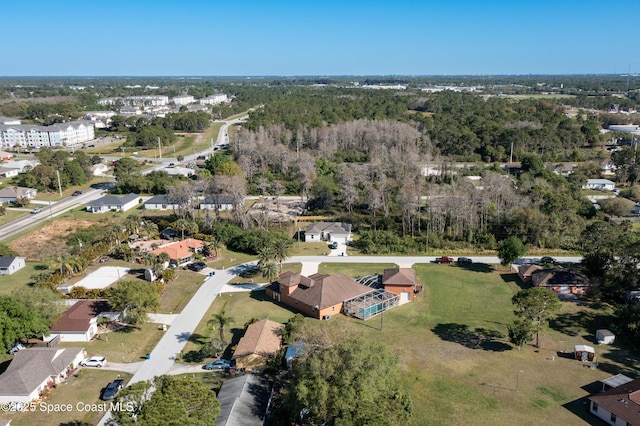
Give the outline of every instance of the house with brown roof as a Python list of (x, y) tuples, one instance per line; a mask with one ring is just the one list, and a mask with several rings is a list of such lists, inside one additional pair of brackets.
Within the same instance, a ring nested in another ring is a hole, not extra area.
[(201, 253), (203, 246), (203, 242), (197, 239), (189, 238), (184, 240), (167, 244), (159, 247), (150, 252), (159, 256), (162, 253), (167, 253), (170, 259), (170, 263), (177, 265), (182, 265), (191, 261), (194, 253)]
[(541, 266), (532, 264), (528, 264), (524, 265), (520, 265), (518, 268), (518, 275), (523, 283), (528, 283), (532, 281), (532, 274), (535, 272), (543, 269)]
[(531, 281), (535, 287), (543, 287), (553, 291), (560, 295), (583, 295), (588, 291), (590, 284), (589, 278), (582, 271), (556, 266), (555, 268), (547, 269), (543, 269), (536, 271), (531, 274)]
[(415, 270), (411, 268), (397, 268), (393, 268), (385, 269), (383, 273), (382, 282), (385, 290), (399, 295), (399, 302), (400, 304), (412, 301), (414, 300), (414, 295), (420, 291), (423, 288), (417, 284)]
[(100, 314), (108, 312), (110, 308), (107, 302), (103, 300), (80, 300), (67, 309), (54, 325), (51, 328), (50, 333), (52, 338), (59, 337), (61, 342), (88, 342), (98, 333), (97, 319)]
[(308, 277), (291, 272), (286, 272), (280, 275), (279, 279), (266, 289), (266, 294), (273, 299), (283, 303), (311, 317), (326, 319), (341, 312), (345, 301), (372, 292), (371, 288), (358, 283), (350, 277), (338, 274), (331, 275), (325, 274), (315, 274)]
[(55, 384), (60, 383), (66, 379), (85, 357), (84, 348), (50, 348), (40, 347), (38, 348), (28, 348), (17, 352), (4, 373), (0, 375), (0, 403), (17, 402), (31, 402), (39, 399), (46, 390)]
[(640, 379), (636, 379), (605, 391), (599, 394), (589, 396), (589, 411), (606, 423), (612, 425), (640, 425)]
[(284, 326), (282, 324), (266, 319), (248, 325), (244, 335), (240, 340), (234, 353), (231, 359), (236, 361), (236, 367), (248, 370), (258, 370), (264, 368), (268, 360), (269, 356), (276, 354), (281, 348), (281, 340), (279, 332)]

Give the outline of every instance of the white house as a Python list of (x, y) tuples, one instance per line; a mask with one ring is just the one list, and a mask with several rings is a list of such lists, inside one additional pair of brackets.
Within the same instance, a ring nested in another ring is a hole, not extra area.
[(25, 258), (20, 257), (0, 256), (0, 275), (10, 275), (25, 267)]
[(138, 205), (140, 196), (131, 192), (130, 194), (123, 196), (111, 196), (113, 195), (104, 196), (87, 204), (86, 209), (88, 212), (97, 213), (102, 213), (110, 211), (117, 211), (124, 212)]
[(0, 403), (20, 402), (25, 403), (38, 400), (43, 393), (54, 385), (62, 382), (67, 378), (85, 357), (84, 348), (76, 348), (40, 347), (23, 349), (17, 352), (4, 373), (0, 375)]
[(214, 94), (206, 97), (199, 100), (200, 104), (207, 105), (214, 105), (223, 103), (228, 101), (228, 98), (226, 94), (218, 93), (219, 94)]
[(615, 188), (615, 183), (607, 179), (588, 179), (587, 184), (582, 187), (584, 189), (593, 189), (598, 190), (613, 191)]
[(101, 176), (105, 175), (109, 168), (106, 164), (102, 163), (94, 164), (91, 168), (93, 176)]
[(32, 188), (11, 186), (9, 186), (4, 188), (0, 189), (0, 203), (13, 203), (19, 198), (25, 198), (32, 199), (37, 195), (37, 190)]
[(151, 198), (145, 202), (144, 202), (143, 206), (145, 210), (175, 210), (179, 209), (179, 205), (175, 203), (170, 203), (167, 199), (166, 195), (156, 195)]
[(8, 178), (17, 176), (19, 174), (19, 170), (15, 168), (11, 168), (5, 167), (0, 166), (0, 178)]
[(316, 222), (318, 223), (313, 223), (308, 226), (305, 232), (305, 242), (318, 242), (323, 241), (345, 243), (349, 240), (351, 231), (351, 224), (336, 222)]
[(217, 195), (210, 195), (206, 196), (199, 206), (200, 209), (204, 209), (233, 210), (233, 199), (231, 196)]
[(99, 300), (80, 300), (67, 309), (51, 328), (50, 333), (51, 337), (59, 337), (61, 342), (89, 342), (98, 332), (97, 319), (101, 313), (110, 311), (109, 305), (105, 301)]

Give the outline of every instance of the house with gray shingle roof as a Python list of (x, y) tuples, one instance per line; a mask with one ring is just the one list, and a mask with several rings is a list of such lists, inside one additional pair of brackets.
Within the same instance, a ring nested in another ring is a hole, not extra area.
[(138, 205), (140, 198), (138, 194), (131, 193), (124, 196), (114, 196), (112, 195), (104, 196), (87, 204), (86, 208), (88, 212), (97, 213), (102, 213), (110, 211), (117, 211), (124, 212)]
[(225, 380), (217, 396), (220, 406), (220, 413), (214, 423), (219, 426), (239, 426), (262, 425), (267, 409), (270, 393), (270, 383), (265, 379), (259, 376), (251, 374), (246, 374), (229, 380)]
[(0, 256), (0, 275), (10, 275), (25, 267), (25, 258), (21, 257)]
[(0, 403), (15, 402), (29, 402), (37, 400), (50, 387), (65, 380), (79, 364), (83, 359), (85, 355), (83, 348), (28, 348), (17, 352), (4, 373), (0, 375)]
[(319, 242), (323, 241), (345, 243), (349, 240), (351, 232), (351, 224), (336, 222), (317, 222), (309, 225), (305, 232), (305, 242)]

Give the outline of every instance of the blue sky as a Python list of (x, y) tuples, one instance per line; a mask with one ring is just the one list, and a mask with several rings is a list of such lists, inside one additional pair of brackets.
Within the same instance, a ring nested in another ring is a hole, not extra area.
[(416, 75), (575, 74), (640, 72), (640, 38), (635, 20), (640, 10), (639, 0), (620, 0), (613, 4), (590, 0), (495, 1), (328, 0), (323, 2), (275, 0), (264, 1), (174, 0), (114, 0), (106, 2), (67, 0), (60, 2), (45, 0), (10, 0), (3, 5), (0, 32), (5, 58), (0, 63), (0, 76), (268, 76), (341, 75)]

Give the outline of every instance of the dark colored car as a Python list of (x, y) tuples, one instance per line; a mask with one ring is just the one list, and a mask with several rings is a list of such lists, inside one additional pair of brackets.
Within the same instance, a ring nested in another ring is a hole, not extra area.
[(332, 248), (330, 249), (337, 249), (338, 247), (338, 243), (339, 242), (336, 241), (332, 242), (332, 243), (330, 247)]
[(443, 256), (435, 259), (435, 262), (438, 263), (446, 263), (451, 264), (449, 263), (453, 263), (456, 261), (452, 258), (447, 256)]
[(77, 190), (73, 192), (72, 195), (73, 196), (78, 196), (82, 194), (82, 191), (78, 190)]
[(113, 399), (122, 388), (124, 384), (124, 380), (120, 379), (117, 379), (107, 385), (103, 392), (101, 399), (106, 401), (107, 400)]
[(542, 264), (554, 264), (557, 262), (555, 258), (549, 256), (545, 256), (540, 259), (540, 260)]
[(461, 265), (464, 264), (472, 264), (473, 262), (471, 258), (465, 257), (459, 257), (457, 261), (457, 263)]
[(188, 268), (193, 271), (198, 272), (202, 270), (208, 266), (203, 262), (195, 262), (188, 265)]

